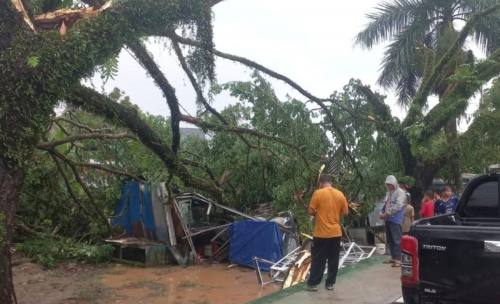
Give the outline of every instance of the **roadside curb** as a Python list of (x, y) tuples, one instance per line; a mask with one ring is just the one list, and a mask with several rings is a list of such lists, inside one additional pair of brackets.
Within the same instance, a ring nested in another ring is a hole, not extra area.
[[(294, 294), (300, 292), (305, 292), (304, 289), (306, 282), (303, 282), (286, 289), (275, 292), (263, 297), (247, 303), (250, 304), (267, 304), (272, 303), (278, 300)], [(337, 277), (340, 282), (343, 278), (354, 272), (366, 269), (372, 266), (380, 263), (388, 257), (384, 256), (377, 256), (373, 255), (370, 259), (364, 260), (356, 264), (351, 266), (347, 266), (343, 268), (339, 269)]]

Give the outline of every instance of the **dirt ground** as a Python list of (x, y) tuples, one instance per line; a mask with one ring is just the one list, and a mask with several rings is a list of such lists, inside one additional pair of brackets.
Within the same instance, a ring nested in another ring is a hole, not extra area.
[(258, 283), (255, 273), (252, 269), (237, 267), (228, 268), (228, 264), (193, 266), (182, 268), (177, 266), (162, 268), (145, 268), (131, 267), (119, 264), (112, 264), (96, 266), (91, 265), (70, 263), (49, 269), (37, 264), (25, 263), (13, 268), (15, 285), (18, 302), (22, 304), (67, 304), (94, 303), (109, 304), (113, 303), (134, 304), (140, 303), (145, 304), (173, 303), (208, 304), (212, 303), (229, 304), (245, 303), (281, 289), (276, 283), (262, 288)]

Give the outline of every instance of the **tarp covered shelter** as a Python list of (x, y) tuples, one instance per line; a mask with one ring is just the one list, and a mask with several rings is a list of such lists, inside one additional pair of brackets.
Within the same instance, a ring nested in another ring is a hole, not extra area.
[[(273, 262), (279, 261), (283, 256), (283, 240), (282, 235), (277, 223), (268, 221), (243, 220), (232, 224), (229, 227), (230, 242), (229, 259), (230, 262), (254, 268), (253, 257), (258, 257)], [(269, 265), (262, 265), (261, 270), (269, 270)]]
[(114, 218), (111, 223), (113, 226), (118, 225), (125, 229), (125, 236), (130, 237), (135, 237), (144, 238), (151, 240), (166, 242), (168, 237), (165, 212), (163, 204), (162, 194), (160, 190), (159, 184), (143, 183), (133, 181), (127, 183), (122, 186), (122, 193), (120, 199), (115, 207)]

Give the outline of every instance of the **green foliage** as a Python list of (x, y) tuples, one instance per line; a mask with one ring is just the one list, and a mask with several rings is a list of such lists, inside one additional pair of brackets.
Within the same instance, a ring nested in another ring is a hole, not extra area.
[(110, 78), (114, 80), (118, 72), (118, 58), (116, 57), (110, 57), (109, 59), (104, 62), (100, 70), (102, 80), (103, 79), (104, 83), (106, 83)]
[(34, 56), (27, 59), (29, 60), (27, 62), (28, 66), (34, 68), (38, 66), (40, 59), (38, 56)]
[[(394, 88), (398, 94), (400, 103), (407, 106), (416, 94), (425, 72), (422, 53), (423, 49), (435, 51), (438, 60), (447, 52), (458, 36), (458, 31), (454, 27), (454, 21), (468, 19), (475, 13), (479, 12), (495, 4), (496, 0), (480, 1), (429, 1), (394, 0), (381, 3), (377, 8), (376, 12), (366, 15), (370, 21), (364, 30), (359, 33), (356, 38), (356, 44), (369, 48), (386, 41), (390, 42), (382, 62), (382, 70), (378, 83), (386, 88)], [(482, 18), (470, 33), (475, 40), (487, 53), (491, 53), (500, 46), (500, 39), (495, 35), (500, 18), (500, 14), (495, 13)], [(452, 60), (441, 72), (445, 78), (452, 74), (455, 69), (468, 60), (466, 52), (457, 52)], [(438, 93), (443, 93), (443, 87), (438, 86), (432, 90)]]
[(101, 263), (106, 262), (110, 259), (113, 248), (110, 244), (102, 245), (90, 245), (78, 242), (72, 239), (62, 238), (55, 238), (48, 234), (40, 234), (35, 238), (19, 245), (18, 250), (35, 261), (47, 266), (54, 266), (59, 262), (72, 260), (73, 261), (79, 261), (89, 263)]
[[(199, 72), (203, 68), (213, 80), (213, 57), (209, 56), (211, 52), (210, 46), (212, 42), (211, 9), (207, 1), (197, 0), (170, 1), (166, 4), (152, 1), (129, 0), (131, 1), (118, 1), (104, 13), (94, 18), (82, 20), (63, 37), (59, 34), (58, 29), (41, 31), (36, 36), (13, 26), (3, 26), (10, 24), (13, 15), (12, 8), (1, 10), (7, 18), (4, 23), (4, 15), (0, 21), (0, 36), (10, 38), (3, 41), (0, 50), (0, 90), (4, 93), (0, 97), (1, 108), (0, 113), (0, 153), (11, 167), (20, 166), (29, 167), (33, 149), (40, 139), (55, 105), (66, 97), (82, 79), (90, 77), (95, 71), (97, 66), (110, 65), (106, 63), (111, 58), (116, 57), (124, 45), (160, 29), (173, 28), (196, 28), (196, 36), (203, 47), (207, 47), (209, 54), (202, 56)], [(43, 5), (34, 2), (28, 6), (30, 14), (43, 8), (49, 2), (44, 0)], [(50, 8), (55, 9), (61, 5), (69, 7), (77, 2), (53, 1)], [(39, 58), (38, 63), (32, 58)]]
[[(362, 216), (373, 209), (373, 204), (381, 199), (385, 192), (384, 181), (386, 176), (390, 174), (401, 177), (405, 174), (399, 150), (395, 141), (383, 132), (378, 132), (375, 123), (371, 120), (362, 118), (369, 117), (377, 117), (371, 104), (366, 100), (365, 96), (360, 94), (357, 88), (360, 84), (359, 80), (351, 80), (342, 92), (334, 92), (331, 97), (341, 101), (343, 106), (351, 110), (359, 118), (354, 118), (349, 114), (333, 105), (329, 108), (336, 119), (337, 124), (341, 127), (345, 136), (347, 148), (355, 159), (361, 175), (354, 174), (354, 168), (340, 153), (337, 160), (352, 174), (347, 174), (340, 183), (340, 187), (350, 199), (362, 201), (365, 205)], [(330, 122), (324, 119), (322, 126), (334, 134), (334, 130)], [(396, 119), (387, 122), (395, 127), (400, 124)], [(386, 97), (378, 95), (378, 97), (382, 102)], [(339, 139), (334, 137), (335, 142), (339, 145)]]
[[(500, 134), (500, 128), (489, 128), (486, 132), (479, 137), (477, 147), (482, 147), (479, 149), (464, 149), (460, 151), (460, 157), (462, 172), (473, 173), (481, 173), (488, 170), (488, 165), (500, 163), (500, 145), (498, 141)], [(500, 112), (500, 80), (495, 80), (490, 88), (484, 92), (484, 94), (480, 100), (480, 104), (479, 109), (473, 118), (476, 119), (481, 119), (486, 115)]]

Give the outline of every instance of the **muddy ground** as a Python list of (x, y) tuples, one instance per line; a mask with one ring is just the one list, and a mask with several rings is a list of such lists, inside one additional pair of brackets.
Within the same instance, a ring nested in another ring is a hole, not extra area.
[(15, 287), (19, 304), (65, 304), (92, 303), (153, 304), (166, 303), (215, 304), (244, 303), (261, 297), (280, 289), (276, 283), (262, 288), (258, 283), (255, 273), (252, 269), (237, 267), (228, 268), (228, 264), (193, 266), (182, 268), (177, 266), (162, 268), (141, 268), (112, 263), (98, 266), (70, 263), (47, 269), (40, 265), (31, 263), (24, 263), (13, 268)]

